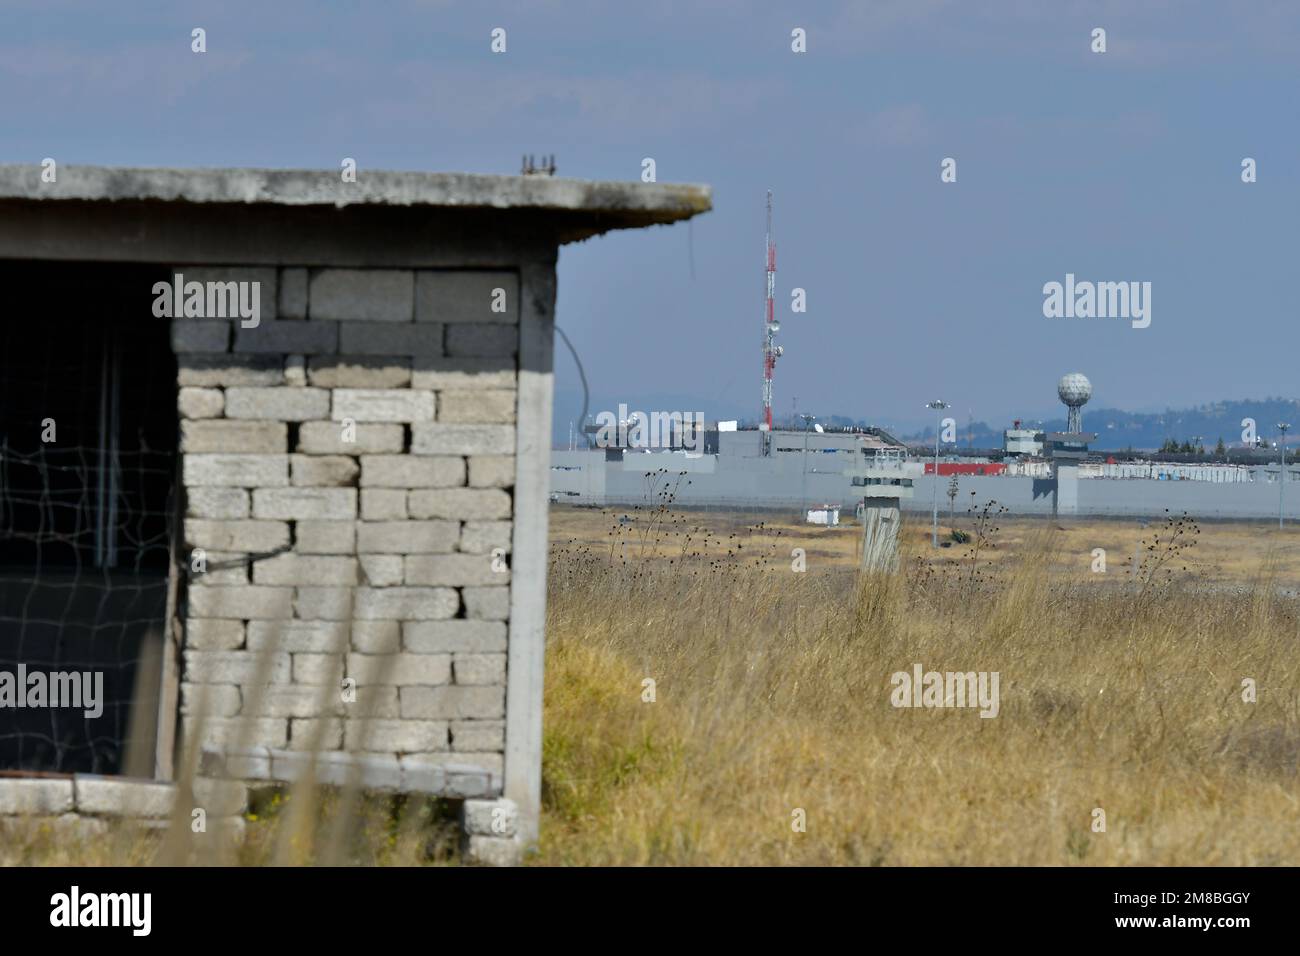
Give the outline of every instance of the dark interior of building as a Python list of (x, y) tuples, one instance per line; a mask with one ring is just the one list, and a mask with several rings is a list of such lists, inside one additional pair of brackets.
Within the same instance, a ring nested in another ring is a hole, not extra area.
[[(0, 770), (121, 773), (129, 750), (151, 751), (158, 692), (155, 679), (139, 680), (145, 643), (161, 641), (167, 597), (177, 458), (176, 363), (170, 347), (167, 320), (152, 315), (152, 283), (169, 278), (167, 270), (154, 267), (70, 263), (0, 262), (0, 287), (6, 291), (0, 325)], [(36, 700), (32, 672), (75, 672), (83, 692), (95, 695), (95, 674), (102, 674), (102, 714), (92, 718), (90, 700), (68, 707), (68, 682), (60, 699)], [(151, 737), (127, 747), (130, 734)]]

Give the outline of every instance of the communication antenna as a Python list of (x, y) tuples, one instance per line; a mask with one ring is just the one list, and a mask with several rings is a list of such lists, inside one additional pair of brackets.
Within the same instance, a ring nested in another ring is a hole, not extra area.
[(772, 205), (772, 192), (769, 188), (767, 195), (766, 258), (766, 285), (763, 348), (763, 377), (762, 398), (763, 412), (760, 427), (762, 456), (770, 455), (771, 445), (773, 386), (773, 374), (776, 361), (783, 353), (782, 347), (775, 345), (774, 338), (780, 327), (775, 318), (774, 293), (775, 288), (776, 252), (773, 228)]

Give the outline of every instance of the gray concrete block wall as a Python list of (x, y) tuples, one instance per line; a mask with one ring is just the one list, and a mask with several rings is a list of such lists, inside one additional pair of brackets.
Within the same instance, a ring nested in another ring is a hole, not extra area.
[(516, 272), (388, 269), (177, 267), (187, 281), (261, 281), (261, 323), (245, 329), (239, 319), (174, 318), (172, 340), (178, 359), (186, 565), (192, 569), (178, 605), (184, 633), (181, 684), (183, 741), (221, 750), (348, 750), (390, 768), (393, 779), (415, 768), (454, 782), (457, 771), (484, 770), (500, 792), (505, 748), (506, 664), (514, 500), (520, 297)]

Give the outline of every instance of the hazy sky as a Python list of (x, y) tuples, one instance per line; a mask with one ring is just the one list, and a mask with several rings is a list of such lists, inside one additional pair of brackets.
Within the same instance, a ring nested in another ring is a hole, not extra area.
[[(561, 251), (558, 320), (582, 354), (597, 406), (757, 415), (760, 392), (764, 190), (775, 190), (783, 358), (777, 367), (776, 409), (849, 414), (900, 427), (927, 420), (921, 404), (937, 395), (991, 423), (1056, 412), (1055, 379), (1076, 368), (1092, 377), (1095, 403), (1143, 411), (1228, 398), (1298, 394), (1296, 263), (1300, 187), (1300, 4), (1292, 2), (1123, 2), (902, 0), (852, 3), (647, 2), (175, 2), (85, 3), (8, 1), (0, 47), (1, 161), (337, 169), (344, 155), (369, 168), (517, 173), (520, 153), (556, 153), (560, 176), (637, 180), (643, 156), (656, 159), (659, 180), (712, 184), (716, 209), (693, 224), (609, 235)], [(1042, 286), (1070, 272), (1082, 280), (1152, 282), (1152, 325), (1140, 330), (1121, 320), (1044, 318)], [(569, 418), (577, 376), (565, 349), (557, 348), (558, 418)], [(790, 315), (790, 288), (807, 289), (808, 313)], [(208, 53), (190, 52), (190, 30), (206, 28)], [(940, 160), (957, 159), (957, 183), (940, 183)], [(492, 28), (507, 29), (507, 53), (489, 52)], [(1258, 161), (1258, 183), (1241, 183), (1242, 158)], [(790, 52), (792, 28), (806, 29), (808, 53)], [(1107, 30), (1107, 53), (1090, 52), (1092, 28)]]

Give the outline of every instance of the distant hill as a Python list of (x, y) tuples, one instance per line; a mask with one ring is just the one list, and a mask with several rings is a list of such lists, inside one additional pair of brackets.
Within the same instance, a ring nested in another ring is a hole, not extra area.
[[(1180, 443), (1200, 437), (1206, 449), (1211, 451), (1221, 437), (1226, 447), (1242, 447), (1242, 419), (1254, 418), (1258, 437), (1273, 442), (1277, 437), (1276, 423), (1287, 422), (1293, 426), (1287, 442), (1291, 445), (1300, 444), (1300, 400), (1277, 398), (1220, 402), (1191, 408), (1142, 413), (1111, 408), (1084, 406), (1083, 413), (1084, 429), (1099, 434), (1093, 447), (1099, 450), (1156, 450), (1170, 438)], [(632, 406), (644, 409), (709, 409), (709, 419), (736, 417), (744, 424), (754, 425), (753, 413), (733, 405), (704, 402), (698, 396), (657, 395)], [(886, 427), (903, 440), (925, 445), (934, 441), (934, 425), (919, 431), (894, 427), (886, 417), (860, 418), (838, 415), (818, 415), (817, 422), (830, 427)], [(971, 424), (956, 415), (958, 447), (1001, 448), (1003, 430), (1012, 426), (1011, 420), (993, 424), (978, 421)], [(556, 389), (553, 440), (561, 448), (569, 441), (569, 425), (581, 416), (583, 394), (578, 389)], [(1044, 420), (1022, 418), (1022, 427), (1061, 431), (1067, 426), (1064, 414)], [(587, 411), (592, 415), (603, 409), (617, 409), (617, 401), (606, 396), (592, 397)], [(775, 426), (799, 429), (805, 425), (788, 413), (776, 416)]]
[[(1220, 438), (1229, 448), (1242, 446), (1243, 419), (1254, 419), (1257, 437), (1273, 442), (1277, 437), (1276, 423), (1285, 422), (1293, 425), (1287, 444), (1300, 442), (1300, 399), (1267, 398), (1260, 400), (1227, 401), (1184, 409), (1170, 409), (1154, 413), (1138, 413), (1116, 409), (1083, 407), (1084, 430), (1098, 434), (1094, 448), (1109, 450), (1156, 450), (1169, 439), (1179, 442), (1200, 440), (1207, 450), (1212, 450)], [(1002, 442), (1002, 432), (1010, 423), (996, 429), (978, 421), (971, 427), (958, 421), (958, 445), (977, 447), (999, 447)], [(1067, 426), (1063, 415), (1053, 419), (1022, 421), (1022, 427), (1061, 431)], [(932, 427), (906, 436), (906, 440), (920, 442), (934, 441), (934, 431)]]

